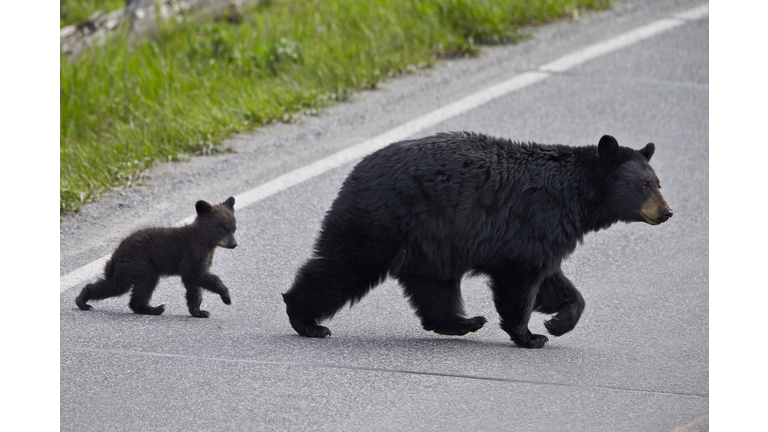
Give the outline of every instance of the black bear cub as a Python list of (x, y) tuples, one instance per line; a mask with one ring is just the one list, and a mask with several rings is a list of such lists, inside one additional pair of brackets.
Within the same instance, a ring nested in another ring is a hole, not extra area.
[(660, 192), (660, 183), (649, 163), (655, 149), (653, 142), (638, 150), (619, 146), (615, 138), (603, 135), (597, 146), (576, 147), (522, 143), (467, 132), (443, 133), (416, 140), (394, 143), (364, 158), (347, 177), (324, 220), (311, 258), (298, 270), (291, 289), (283, 295), (291, 326), (300, 335), (308, 337), (328, 337), (332, 332), (319, 323), (334, 316), (346, 303), (354, 304), (389, 275), (401, 284), (424, 329), (447, 335), (462, 335), (479, 330), (487, 321), (482, 315), (466, 319), (459, 285), (463, 274), (487, 275), (502, 327), (520, 347), (542, 348), (549, 338), (529, 332), (528, 324), (532, 311), (556, 315), (544, 324), (551, 335), (561, 336), (575, 327), (586, 305), (580, 293), (561, 271), (561, 262), (575, 249), (586, 233), (603, 229), (619, 221), (659, 224), (668, 220), (673, 214)]
[(95, 282), (85, 286), (75, 301), (80, 310), (92, 310), (91, 306), (86, 303), (90, 300), (97, 300), (123, 295), (133, 288), (129, 306), (136, 314), (161, 315), (164, 311), (164, 305), (153, 307), (149, 305), (154, 290), (161, 276), (180, 275), (186, 290), (186, 298), (190, 314), (194, 317), (207, 318), (210, 312), (200, 309), (203, 288), (219, 295), (225, 304), (231, 304), (229, 291), (219, 277), (209, 272), (216, 247), (234, 249), (237, 245), (234, 235), (236, 228), (234, 212), (235, 199), (231, 197), (220, 204), (213, 205), (201, 200), (195, 204), (197, 217), (192, 223), (182, 227), (156, 228), (141, 229), (126, 237), (119, 245), (105, 266), (104, 277)]

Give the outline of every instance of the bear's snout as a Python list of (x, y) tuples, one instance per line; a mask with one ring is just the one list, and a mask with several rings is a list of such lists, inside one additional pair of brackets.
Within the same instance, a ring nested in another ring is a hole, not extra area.
[(233, 238), (228, 238), (230, 239), (224, 238), (226, 239), (222, 239), (216, 244), (221, 247), (229, 249), (235, 249), (237, 245), (237, 241)]
[(638, 212), (645, 222), (651, 225), (657, 225), (667, 221), (672, 217), (673, 213), (666, 202), (660, 194), (656, 194), (649, 197), (643, 204)]

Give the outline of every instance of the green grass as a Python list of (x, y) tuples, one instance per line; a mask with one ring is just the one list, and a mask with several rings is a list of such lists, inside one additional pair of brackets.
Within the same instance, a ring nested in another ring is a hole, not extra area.
[(612, 0), (272, 0), (248, 10), (239, 25), (209, 20), (164, 24), (154, 38), (130, 44), (121, 36), (77, 59), (60, 58), (60, 213), (72, 212), (107, 189), (131, 184), (151, 163), (178, 159), (190, 154), (217, 151), (226, 135), (277, 121), (287, 121), (297, 112), (313, 112), (335, 102), (346, 100), (351, 92), (374, 87), (385, 77), (432, 65), (436, 58), (477, 54), (477, 44), (514, 42), (520, 39), (519, 27), (573, 14), (577, 8), (605, 8)]
[(125, 0), (60, 0), (60, 28), (70, 25), (82, 23), (90, 18), (96, 11), (107, 12), (119, 9), (125, 6)]

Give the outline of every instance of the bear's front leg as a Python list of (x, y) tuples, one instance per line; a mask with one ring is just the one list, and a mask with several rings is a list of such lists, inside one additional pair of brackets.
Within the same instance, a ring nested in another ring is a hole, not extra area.
[(219, 294), (223, 303), (227, 305), (231, 305), (231, 300), (229, 291), (222, 281), (217, 275), (210, 273), (203, 276), (202, 287), (212, 292)]
[(195, 278), (186, 278), (193, 285), (201, 287), (220, 296), (223, 303), (229, 305), (231, 304), (230, 294), (228, 289), (217, 275), (209, 273), (205, 273)]
[(540, 272), (529, 271), (516, 269), (511, 271), (508, 268), (515, 268), (511, 265), (507, 268), (496, 269), (488, 272), (491, 279), (491, 288), (493, 292), (495, 305), (501, 319), (501, 328), (507, 332), (515, 344), (524, 348), (542, 348), (548, 340), (547, 336), (531, 333), (528, 328), (528, 324), (534, 305), (539, 284), (541, 282), (542, 276)]
[(331, 331), (327, 327), (319, 325), (316, 319), (310, 317), (304, 309), (301, 301), (296, 299), (294, 294), (290, 291), (281, 295), (286, 305), (290, 323), (293, 329), (301, 336), (313, 338), (323, 338), (331, 335)]
[(200, 308), (202, 301), (202, 289), (198, 286), (192, 284), (188, 281), (183, 281), (186, 289), (186, 297), (189, 311), (191, 316), (201, 318), (208, 318), (210, 315), (208, 311), (202, 310)]
[(560, 336), (572, 330), (576, 326), (585, 307), (585, 302), (581, 294), (570, 281), (563, 275), (562, 270), (558, 268), (555, 273), (545, 278), (539, 286), (534, 309), (535, 311), (547, 314), (555, 314), (553, 318), (544, 323), (549, 333), (555, 336)]

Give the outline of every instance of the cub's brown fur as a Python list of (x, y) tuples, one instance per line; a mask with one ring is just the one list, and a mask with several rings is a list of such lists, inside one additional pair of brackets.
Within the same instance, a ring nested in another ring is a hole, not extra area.
[(221, 204), (213, 205), (201, 200), (196, 203), (197, 217), (191, 224), (181, 227), (159, 228), (147, 228), (134, 232), (121, 242), (105, 266), (104, 276), (94, 283), (85, 286), (75, 301), (80, 310), (92, 310), (91, 306), (86, 303), (90, 300), (97, 300), (123, 295), (133, 288), (129, 306), (136, 314), (161, 315), (164, 311), (164, 305), (151, 307), (149, 303), (160, 276), (179, 275), (185, 287), (189, 312), (193, 317), (208, 318), (209, 312), (200, 309), (202, 298), (202, 288), (220, 295), (224, 304), (231, 304), (229, 291), (218, 276), (209, 273), (215, 248), (220, 247), (232, 249), (238, 245), (235, 239), (236, 221), (234, 215), (235, 198), (231, 197)]

